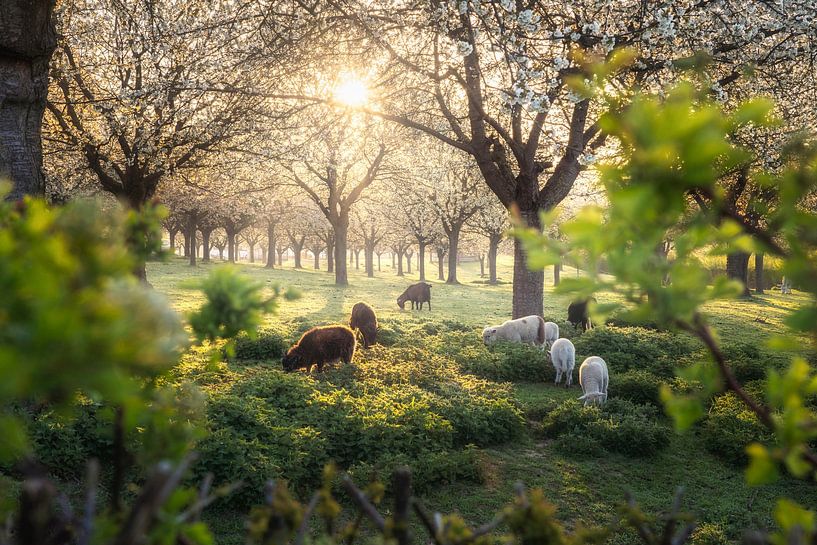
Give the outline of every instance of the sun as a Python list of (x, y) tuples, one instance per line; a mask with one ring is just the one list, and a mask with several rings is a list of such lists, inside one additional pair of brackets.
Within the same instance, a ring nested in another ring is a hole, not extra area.
[(341, 104), (352, 107), (359, 107), (364, 105), (368, 100), (369, 91), (364, 82), (358, 79), (348, 79), (335, 88), (334, 95), (334, 99)]

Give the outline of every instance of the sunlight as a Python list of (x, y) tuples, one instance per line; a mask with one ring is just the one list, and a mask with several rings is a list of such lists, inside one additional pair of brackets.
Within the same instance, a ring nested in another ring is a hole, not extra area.
[(346, 80), (337, 87), (334, 92), (334, 99), (338, 102), (346, 106), (357, 107), (364, 105), (368, 99), (369, 91), (364, 82), (358, 79), (352, 78)]

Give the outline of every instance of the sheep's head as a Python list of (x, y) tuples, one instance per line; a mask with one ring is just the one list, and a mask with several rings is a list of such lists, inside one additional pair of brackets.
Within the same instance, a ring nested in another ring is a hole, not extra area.
[(603, 404), (607, 399), (607, 394), (599, 392), (589, 393), (583, 395), (578, 398), (578, 400), (583, 401), (585, 406), (589, 404)]
[(405, 303), (407, 299), (404, 294), (397, 298), (397, 303), (401, 310), (405, 310)]
[(282, 362), (283, 370), (287, 372), (290, 372), (295, 370), (302, 366), (301, 359), (302, 359), (298, 351), (293, 347), (287, 354), (283, 356), (281, 362)]
[(487, 327), (483, 329), (482, 337), (483, 335), (483, 341), (485, 345), (492, 344), (496, 339), (497, 328)]

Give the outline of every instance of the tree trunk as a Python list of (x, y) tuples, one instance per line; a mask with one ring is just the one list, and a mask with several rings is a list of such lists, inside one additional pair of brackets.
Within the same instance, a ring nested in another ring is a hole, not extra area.
[(381, 255), (383, 254), (378, 253), (377, 256), (378, 268), (378, 272), (382, 272), (381, 269)]
[(320, 252), (321, 251), (316, 248), (312, 249), (313, 257), (313, 266), (314, 270), (320, 270)]
[(446, 281), (447, 284), (459, 284), (457, 277), (457, 267), (458, 247), (460, 232), (460, 228), (457, 227), (450, 230), (448, 234), (449, 245), (448, 252), (449, 252), (448, 259), (448, 277)]
[(333, 236), (330, 240), (326, 241), (327, 267), (327, 272), (334, 274), (334, 264), (335, 260), (334, 255), (334, 233)]
[(187, 257), (189, 253), (190, 244), (189, 241), (189, 237), (188, 233), (186, 229), (182, 229), (183, 243), (182, 251), (182, 255), (183, 257)]
[(560, 274), (562, 266), (562, 264), (557, 262), (554, 266), (554, 286), (558, 286), (560, 282)]
[(226, 230), (227, 245), (228, 255), (228, 261), (235, 264), (236, 258), (236, 232), (231, 230)]
[(407, 251), (406, 255), (407, 269), (407, 274), (411, 274), (412, 272), (411, 268), (412, 264), (413, 252), (409, 253)]
[(437, 248), (436, 252), (438, 260), (438, 280), (445, 281), (444, 271), (443, 260), (447, 251), (443, 248)]
[(489, 242), (488, 258), (489, 280), (489, 284), (497, 284), (497, 261), (498, 247), (501, 240), (497, 237), (490, 237)]
[(392, 268), (395, 269), (396, 267), (396, 256), (394, 252), (391, 252), (392, 264)]
[(219, 254), (219, 258), (222, 262), (224, 259), (224, 251), (225, 247), (224, 246), (220, 246), (221, 247), (218, 247)]
[(210, 262), (210, 258), (211, 246), (210, 239), (212, 230), (202, 230), (202, 243), (203, 247), (202, 260), (204, 262)]
[(48, 88), (49, 63), (57, 42), (52, 16), (55, 0), (3, 0), (0, 9), (0, 178), (9, 178), (13, 185), (7, 199), (16, 200), (26, 195), (44, 196), (45, 181), (42, 169), (42, 152), (41, 129)]
[(396, 258), (397, 262), (397, 275), (400, 276), (404, 276), (403, 267), (403, 260), (404, 252), (401, 248), (397, 252)]
[[(526, 255), (519, 239), (514, 239), (513, 302), (512, 317), (515, 319), (530, 315), (543, 316), (544, 270), (531, 271), (528, 267)], [(537, 210), (521, 210), (521, 215), (527, 226), (540, 229), (541, 227)]]
[(278, 266), (281, 267), (283, 266), (283, 256), (286, 250), (285, 248), (280, 248), (282, 249), (277, 249), (276, 251), (278, 258)]
[(483, 278), (485, 277), (485, 254), (480, 252), (479, 256), (480, 268), (480, 277)]
[(354, 256), (355, 269), (359, 271), (359, 259), (360, 249), (358, 248), (353, 250)]
[(302, 248), (303, 244), (298, 244), (297, 242), (293, 242), (292, 247), (294, 255), (294, 269), (302, 269), (301, 258)]
[[(335, 236), (335, 285), (344, 286), (348, 286), (348, 273), (346, 256), (347, 254), (347, 242), (349, 222), (348, 214), (342, 214), (338, 220), (336, 225), (333, 225)], [(350, 258), (353, 258), (353, 254), (349, 253)]]
[(764, 253), (755, 253), (755, 292), (758, 294), (764, 294)]
[(248, 242), (249, 252), (249, 262), (254, 264), (255, 260), (255, 253), (254, 249), (256, 244)]
[(198, 246), (196, 230), (196, 220), (195, 215), (191, 215), (189, 219), (187, 228), (188, 228), (190, 244), (189, 261), (189, 265), (195, 267), (196, 265), (196, 253)]
[(426, 243), (423, 241), (418, 241), (418, 265), (419, 279), (421, 282), (425, 281), (425, 253)]
[(364, 249), (364, 253), (365, 271), (368, 277), (370, 278), (374, 276), (374, 246), (371, 244), (367, 244)]
[(744, 252), (737, 252), (727, 255), (727, 259), (726, 270), (728, 278), (742, 282), (743, 290), (742, 296), (749, 297), (751, 294), (748, 287), (748, 270), (749, 254)]
[(267, 222), (267, 242), (268, 240), (266, 256), (265, 268), (274, 269), (275, 267), (276, 246), (275, 227), (275, 223)]
[(176, 253), (176, 246), (175, 248), (176, 241), (176, 237), (178, 233), (178, 229), (171, 229), (173, 230), (168, 230), (169, 240), (169, 248), (171, 252), (172, 252), (174, 256)]

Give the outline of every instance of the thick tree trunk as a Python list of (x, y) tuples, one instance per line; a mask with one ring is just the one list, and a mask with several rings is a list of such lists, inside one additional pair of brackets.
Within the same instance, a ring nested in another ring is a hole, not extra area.
[(274, 269), (275, 267), (276, 246), (275, 227), (275, 223), (267, 222), (267, 247), (265, 268)]
[(0, 178), (9, 178), (12, 183), (11, 191), (7, 198), (15, 200), (25, 195), (43, 196), (45, 191), (45, 181), (42, 169), (42, 152), (41, 129), (48, 88), (49, 63), (57, 42), (52, 16), (55, 0), (4, 0), (0, 5)]
[(758, 294), (764, 294), (764, 253), (755, 253), (755, 292)]
[(460, 228), (453, 228), (448, 234), (449, 245), (448, 252), (448, 277), (446, 281), (447, 284), (458, 284), (457, 273), (457, 267), (458, 247), (460, 232)]
[(335, 260), (334, 255), (334, 250), (335, 242), (334, 244), (334, 238), (331, 240), (327, 240), (326, 248), (327, 262), (327, 272), (334, 274), (334, 264)]
[(407, 274), (411, 274), (412, 272), (411, 265), (412, 267), (412, 260), (414, 253), (412, 252), (410, 253), (406, 252), (407, 271), (406, 269)]
[(226, 230), (227, 245), (228, 255), (228, 261), (232, 263), (236, 262), (236, 232), (231, 230)]
[[(339, 219), (336, 225), (332, 226), (335, 233), (335, 285), (344, 286), (348, 286), (348, 273), (346, 256), (347, 254), (347, 242), (349, 222), (348, 214), (343, 214)], [(353, 254), (349, 253), (350, 258), (353, 258)]]
[(249, 259), (250, 263), (254, 263), (255, 261), (255, 244), (253, 243), (249, 243), (248, 241), (249, 253)]
[(294, 269), (302, 269), (301, 259), (302, 249), (303, 243), (299, 244), (296, 242), (292, 242), (292, 248), (294, 256)]
[(426, 243), (423, 241), (418, 241), (418, 266), (419, 278), (420, 282), (425, 281), (425, 255)]
[(438, 260), (438, 280), (444, 281), (445, 280), (443, 260), (447, 251), (443, 248), (437, 248), (436, 252)]
[(726, 271), (729, 278), (741, 282), (743, 287), (743, 291), (742, 296), (747, 297), (751, 295), (748, 286), (748, 270), (749, 254), (744, 252), (736, 252), (727, 255)]
[(317, 248), (313, 248), (315, 249), (312, 249), (313, 257), (313, 266), (314, 270), (320, 270), (320, 252)]
[(202, 230), (202, 244), (203, 248), (202, 259), (203, 262), (210, 262), (211, 243), (210, 240), (212, 230)]
[(404, 276), (403, 265), (403, 260), (404, 252), (402, 249), (397, 251), (397, 275), (400, 276)]
[(488, 259), (489, 279), (489, 284), (497, 284), (497, 261), (498, 247), (501, 239), (492, 236), (489, 240), (489, 247), (487, 259)]
[(365, 271), (368, 277), (374, 277), (374, 246), (370, 244), (365, 246), (364, 251), (364, 255)]
[[(528, 267), (526, 255), (519, 240), (515, 238), (514, 243), (513, 301), (512, 317), (515, 319), (530, 315), (543, 316), (544, 270), (531, 271)], [(537, 210), (521, 210), (521, 216), (529, 227), (541, 228)]]

